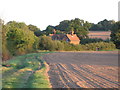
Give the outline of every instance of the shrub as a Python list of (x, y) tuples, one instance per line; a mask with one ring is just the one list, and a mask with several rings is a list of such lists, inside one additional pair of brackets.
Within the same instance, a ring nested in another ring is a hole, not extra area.
[(10, 28), (8, 32), (7, 33), (7, 45), (8, 49), (12, 55), (19, 55), (31, 52), (32, 50), (33, 52), (33, 46), (35, 42), (35, 38), (38, 38), (36, 37), (35, 37), (33, 32), (31, 31), (25, 30), (27, 31), (21, 30), (23, 29), (14, 28)]
[[(96, 38), (92, 39), (91, 38), (87, 38), (85, 39), (81, 39), (80, 44), (84, 44), (95, 43), (100, 42), (105, 40)], [(104, 41), (106, 42), (109, 42), (109, 40)]]
[(109, 43), (105, 42), (99, 42), (95, 43), (85, 44), (86, 50), (95, 50), (93, 51), (98, 50), (114, 50), (115, 48), (115, 44), (112, 42)]
[(61, 51), (64, 50), (64, 44), (60, 41), (57, 40), (53, 42), (57, 43), (55, 44), (57, 45), (56, 49), (57, 51)]
[(39, 45), (39, 49), (42, 50), (46, 50), (55, 51), (57, 47), (57, 43), (54, 42), (50, 37), (46, 36), (41, 36), (40, 38)]
[(6, 34), (7, 30), (5, 25), (2, 25), (2, 33), (0, 34), (1, 36), (0, 37), (2, 37), (2, 43), (1, 41), (2, 45), (2, 60), (7, 60), (11, 58), (11, 55), (7, 48), (6, 43), (7, 45), (6, 38)]

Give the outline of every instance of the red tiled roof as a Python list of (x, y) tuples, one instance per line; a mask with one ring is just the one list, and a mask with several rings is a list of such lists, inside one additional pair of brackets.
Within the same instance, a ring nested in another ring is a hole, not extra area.
[(70, 35), (72, 34), (66, 34), (67, 37), (72, 41), (80, 41), (76, 34)]
[(49, 36), (53, 36), (55, 34), (49, 34)]

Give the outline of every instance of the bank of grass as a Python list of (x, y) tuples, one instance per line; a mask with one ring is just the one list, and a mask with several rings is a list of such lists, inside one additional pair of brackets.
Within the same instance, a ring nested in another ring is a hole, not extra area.
[[(36, 53), (28, 54), (20, 56), (14, 57), (15, 58), (2, 63), (3, 67), (2, 68), (2, 88), (49, 88), (51, 87), (50, 84), (49, 80), (46, 74), (46, 68), (47, 70), (46, 65), (47, 65), (44, 60), (42, 60), (40, 59), (42, 55), (46, 53), (46, 52), (42, 52), (43, 53)], [(49, 52), (47, 52), (47, 53), (51, 53)]]

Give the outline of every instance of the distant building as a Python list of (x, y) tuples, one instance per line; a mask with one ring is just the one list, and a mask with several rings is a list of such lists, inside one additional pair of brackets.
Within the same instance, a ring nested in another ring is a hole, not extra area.
[(80, 43), (80, 39), (78, 38), (76, 34), (75, 35), (73, 30), (71, 33), (72, 34), (56, 34), (56, 33), (55, 29), (54, 32), (53, 30), (54, 34), (49, 34), (50, 37), (54, 40), (63, 40), (72, 44), (79, 44)]
[(105, 40), (110, 39), (110, 37), (111, 31), (89, 31), (88, 37), (93, 39), (94, 38), (102, 39)]

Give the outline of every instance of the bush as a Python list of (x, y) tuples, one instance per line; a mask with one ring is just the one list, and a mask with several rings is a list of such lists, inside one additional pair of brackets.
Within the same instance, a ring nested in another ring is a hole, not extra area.
[(7, 37), (7, 47), (11, 54), (11, 55), (15, 56), (13, 55), (18, 55), (25, 54), (31, 52), (32, 52), (37, 48), (36, 44), (37, 46), (36, 40), (37, 42), (37, 38), (32, 31), (30, 31), (24, 23), (11, 22), (7, 24), (8, 29), (7, 33), (6, 37), (7, 35), (6, 39)]
[(92, 43), (83, 45), (87, 48), (84, 50), (95, 50), (93, 51), (98, 50), (112, 50), (116, 49), (115, 46), (116, 45), (112, 42), (109, 43), (105, 42), (99, 42), (95, 43)]
[(54, 42), (50, 37), (46, 36), (41, 36), (40, 38), (39, 45), (39, 49), (42, 50), (46, 50), (55, 51), (57, 47), (57, 43)]
[(116, 48), (120, 49), (120, 21), (119, 21), (117, 22), (116, 22), (113, 26), (111, 30), (111, 36), (110, 34), (111, 38), (111, 42), (112, 40), (116, 46)]
[(63, 51), (64, 49), (64, 44), (60, 41), (57, 40), (53, 42), (57, 43), (55, 44), (57, 45), (56, 50), (59, 51)]
[(64, 41), (62, 41), (62, 42), (64, 46), (64, 51), (75, 51), (74, 45), (66, 42)]
[(2, 43), (1, 41), (2, 45), (2, 60), (7, 60), (11, 58), (12, 57), (9, 51), (8, 50), (6, 44), (7, 46), (6, 37), (6, 31), (7, 33), (6, 29), (7, 30), (5, 25), (2, 25), (2, 33), (0, 35), (3, 35), (1, 36), (0, 37), (2, 37)]
[(39, 45), (41, 50), (45, 50), (56, 51), (80, 51), (93, 50), (93, 51), (100, 50), (114, 50), (115, 48), (115, 44), (111, 42), (107, 43), (109, 42), (104, 42), (90, 43), (83, 45), (80, 44), (78, 45), (71, 44), (64, 41), (61, 41), (53, 40), (49, 37), (45, 36), (41, 36), (43, 37), (40, 37), (40, 41)]
[(109, 40), (105, 40), (107, 41), (101, 39), (95, 38), (93, 39), (89, 38), (85, 38), (87, 39), (81, 39), (80, 44), (84, 44), (95, 43), (103, 41), (105, 42), (109, 42)]

